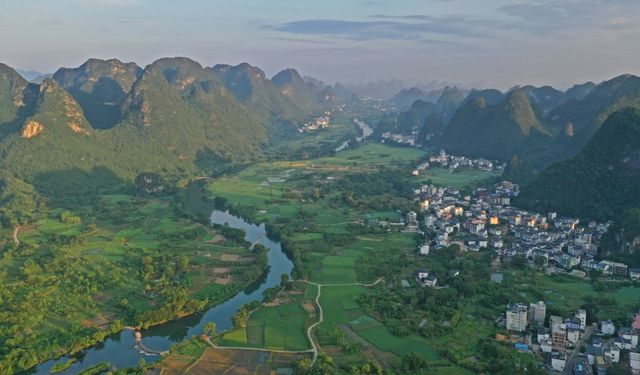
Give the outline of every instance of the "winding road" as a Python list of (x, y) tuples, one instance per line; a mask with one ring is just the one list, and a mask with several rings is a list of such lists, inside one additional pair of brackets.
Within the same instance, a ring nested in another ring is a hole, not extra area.
[(323, 322), (324, 319), (323, 314), (323, 310), (319, 300), (320, 300), (321, 293), (322, 287), (343, 286), (359, 286), (370, 287), (375, 285), (382, 281), (384, 277), (381, 277), (374, 282), (369, 284), (358, 283), (336, 284), (319, 284), (304, 280), (301, 281), (310, 285), (314, 285), (318, 287), (318, 292), (316, 296), (315, 301), (319, 311), (319, 318), (317, 322), (309, 326), (307, 330), (307, 335), (312, 347), (311, 351), (313, 352), (312, 364), (316, 362), (319, 351), (319, 345), (313, 340), (312, 330)]
[(209, 345), (216, 349), (225, 350), (239, 350), (256, 351), (291, 354), (296, 354), (313, 353), (312, 364), (316, 363), (320, 348), (314, 339), (312, 332), (314, 328), (321, 324), (324, 320), (323, 310), (320, 301), (322, 287), (354, 286), (372, 287), (383, 281), (385, 277), (379, 277), (376, 281), (367, 284), (363, 283), (326, 284), (321, 284), (312, 282), (305, 280), (299, 280), (297, 281), (318, 287), (318, 292), (315, 299), (315, 304), (317, 305), (319, 313), (319, 317), (318, 321), (314, 323), (307, 328), (307, 336), (312, 348), (308, 350), (300, 351), (294, 351), (260, 348), (237, 347), (223, 346), (219, 346), (212, 342), (209, 336), (205, 339)]

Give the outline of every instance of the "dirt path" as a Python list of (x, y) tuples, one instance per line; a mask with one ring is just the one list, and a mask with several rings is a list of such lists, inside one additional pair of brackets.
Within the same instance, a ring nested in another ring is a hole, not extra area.
[(318, 287), (318, 292), (316, 296), (315, 301), (319, 311), (319, 318), (317, 322), (309, 326), (307, 330), (307, 335), (310, 342), (312, 346), (312, 350), (313, 354), (312, 364), (314, 364), (317, 359), (320, 350), (319, 346), (315, 341), (312, 334), (313, 329), (319, 325), (323, 322), (323, 310), (320, 301), (322, 287), (343, 286), (359, 286), (370, 287), (375, 285), (382, 281), (384, 277), (381, 277), (374, 282), (369, 284), (359, 283), (333, 284), (319, 284), (304, 280), (300, 280), (310, 285), (314, 285)]
[(16, 226), (13, 233), (13, 240), (16, 245), (19, 245), (20, 243), (19, 237), (18, 236), (20, 228), (20, 226)]
[(376, 285), (385, 279), (382, 277), (373, 282), (368, 284), (362, 283), (326, 284), (320, 284), (304, 280), (297, 280), (297, 281), (318, 287), (318, 292), (314, 301), (318, 308), (319, 313), (319, 317), (318, 321), (314, 323), (307, 328), (307, 336), (312, 348), (304, 351), (293, 351), (272, 349), (260, 348), (219, 346), (212, 342), (208, 337), (205, 339), (209, 345), (216, 349), (225, 350), (236, 350), (257, 351), (288, 354), (297, 354), (312, 353), (313, 357), (312, 362), (313, 365), (317, 359), (321, 347), (315, 342), (313, 335), (313, 329), (319, 325), (324, 321), (323, 310), (320, 301), (322, 287), (349, 286), (357, 286), (370, 287)]

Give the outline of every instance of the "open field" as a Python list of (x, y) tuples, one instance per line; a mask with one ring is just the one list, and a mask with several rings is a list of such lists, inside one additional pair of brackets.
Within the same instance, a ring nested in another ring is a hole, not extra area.
[[(460, 299), (456, 289), (447, 287), (449, 269), (455, 268), (465, 272), (464, 277), (481, 283), (480, 289), (490, 288), (495, 300), (519, 298), (537, 300), (524, 295), (517, 296), (509, 283), (494, 286), (485, 275), (489, 267), (485, 254), (462, 253), (449, 249), (422, 258), (415, 253), (421, 240), (416, 233), (404, 233), (392, 226), (380, 227), (377, 220), (398, 221), (413, 205), (411, 189), (429, 176), (410, 177), (411, 166), (425, 154), (420, 150), (367, 143), (362, 147), (343, 151), (334, 156), (294, 162), (275, 162), (251, 166), (235, 174), (211, 182), (207, 187), (210, 197), (223, 198), (227, 208), (258, 222), (264, 222), (273, 227), (293, 255), (298, 277), (323, 285), (319, 302), (323, 309), (324, 321), (313, 331), (320, 347), (338, 363), (345, 366), (366, 361), (394, 367), (406, 353), (415, 352), (429, 362), (435, 374), (467, 374), (467, 370), (460, 367), (477, 368), (478, 342), (493, 339), (498, 329), (492, 321), (503, 311), (502, 303), (482, 301), (482, 293), (470, 293), (466, 299)], [(301, 342), (289, 341), (280, 324), (285, 313), (290, 314), (288, 327), (297, 327), (300, 332), (316, 319), (308, 319), (301, 325), (305, 305), (294, 298), (286, 303), (258, 310), (252, 315), (246, 328), (234, 330), (224, 336), (223, 345), (298, 349)], [(414, 286), (403, 292), (396, 286), (403, 279), (414, 285), (413, 274), (418, 267), (428, 267), (446, 288), (422, 291)], [(443, 169), (438, 177), (441, 183), (463, 187), (494, 176), (484, 171), (463, 171), (453, 174)], [(387, 286), (368, 287), (347, 284), (372, 282), (384, 275)], [(301, 297), (309, 301), (317, 291), (309, 286)], [(630, 290), (619, 289), (620, 298), (634, 296)], [(388, 184), (389, 179), (402, 181), (402, 186)], [(384, 185), (385, 189), (374, 189), (377, 184)]]
[[(173, 353), (154, 366), (154, 368), (160, 370), (162, 375), (180, 375), (187, 374), (192, 375), (225, 374), (235, 375), (256, 374), (263, 374), (268, 375), (277, 370), (290, 369), (294, 366), (295, 362), (302, 358), (309, 358), (311, 355), (301, 354), (268, 353), (266, 352), (228, 349), (219, 349), (207, 347), (200, 352), (187, 354), (178, 352)], [(202, 342), (197, 338), (188, 341), (193, 342)]]
[(551, 276), (540, 274), (524, 276), (518, 272), (506, 272), (506, 282), (513, 283), (513, 289), (519, 291), (526, 299), (531, 301), (544, 300), (550, 307), (562, 312), (568, 312), (578, 309), (588, 300), (594, 301), (597, 307), (598, 313), (602, 318), (607, 317), (616, 319), (626, 319), (640, 304), (640, 288), (630, 285), (620, 285), (616, 282), (603, 282), (599, 284), (604, 290), (596, 290), (593, 284), (588, 281), (574, 277), (561, 275)]
[[(224, 334), (219, 345), (226, 346), (253, 347), (292, 351), (303, 351), (311, 348), (306, 335), (306, 328), (317, 319), (313, 297), (313, 289), (307, 297), (305, 289), (288, 293), (284, 293), (268, 306), (264, 306), (251, 313), (246, 327), (240, 327)], [(305, 310), (305, 306), (310, 306), (309, 310)]]
[(345, 140), (357, 137), (361, 134), (352, 120), (354, 115), (349, 111), (332, 113), (330, 124), (327, 128), (301, 134), (296, 132), (296, 135), (287, 134), (287, 141), (283, 143), (277, 143), (266, 150), (266, 154), (279, 157), (285, 155), (297, 155), (304, 156), (304, 153), (311, 154), (315, 154), (319, 152), (328, 152), (333, 150)]
[[(424, 156), (424, 152), (416, 149), (391, 147), (379, 144), (368, 144), (358, 148), (342, 151), (335, 156), (296, 162), (277, 162), (251, 166), (234, 175), (215, 180), (207, 186), (210, 195), (224, 198), (239, 211), (259, 221), (272, 222), (290, 221), (293, 229), (287, 233), (289, 244), (305, 254), (304, 268), (308, 270), (309, 280), (323, 285), (320, 301), (324, 314), (324, 321), (316, 330), (321, 347), (329, 347), (339, 362), (355, 360), (352, 356), (336, 345), (336, 337), (356, 344), (365, 342), (371, 345), (364, 349), (373, 360), (389, 364), (396, 358), (411, 351), (417, 352), (429, 360), (440, 360), (439, 354), (425, 339), (415, 335), (401, 337), (393, 335), (381, 322), (372, 319), (376, 324), (368, 329), (355, 329), (350, 339), (337, 328), (367, 314), (359, 305), (358, 298), (370, 291), (364, 286), (329, 286), (333, 284), (371, 283), (381, 276), (378, 269), (361, 263), (365, 257), (381, 253), (406, 254), (414, 252), (417, 245), (414, 233), (400, 233), (395, 231), (380, 233), (375, 232), (352, 235), (353, 225), (359, 226), (364, 221), (374, 219), (396, 221), (403, 215), (392, 207), (381, 209), (351, 209), (339, 208), (332, 202), (340, 193), (340, 179), (354, 174), (373, 173), (385, 168), (406, 168), (407, 175), (412, 163)], [(297, 350), (310, 348), (305, 340), (286, 341), (290, 328), (298, 326), (300, 332), (316, 319), (300, 314), (302, 302), (295, 300), (273, 307), (261, 308), (252, 314), (246, 328), (234, 330), (224, 335), (222, 345)], [(327, 190), (329, 194), (320, 199), (305, 198), (310, 182)], [(317, 292), (309, 285), (302, 296), (308, 301)], [(285, 311), (287, 316), (287, 332), (283, 334), (282, 324)], [(333, 236), (349, 236), (334, 243)]]
[(486, 179), (499, 176), (498, 173), (476, 169), (462, 168), (451, 173), (449, 169), (437, 167), (438, 168), (430, 168), (425, 171), (421, 171), (419, 178), (422, 181), (429, 181), (436, 185), (445, 187), (450, 186), (458, 188), (463, 188), (467, 186), (472, 185)]

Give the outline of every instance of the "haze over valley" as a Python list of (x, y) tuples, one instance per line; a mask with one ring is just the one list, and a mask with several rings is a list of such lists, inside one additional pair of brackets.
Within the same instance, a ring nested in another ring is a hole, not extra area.
[(640, 374), (640, 83), (637, 42), (640, 8), (635, 1), (438, 1), (294, 3), (115, 0), (10, 2), (0, 16), (0, 40), (5, 50), (0, 62), (0, 374), (378, 374)]

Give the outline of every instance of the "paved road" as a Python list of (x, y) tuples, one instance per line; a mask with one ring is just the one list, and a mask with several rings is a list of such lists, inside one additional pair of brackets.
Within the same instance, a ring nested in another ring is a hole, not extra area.
[(579, 341), (576, 345), (574, 350), (570, 353), (567, 361), (567, 365), (565, 367), (564, 374), (568, 375), (572, 373), (574, 362), (579, 353), (580, 348), (587, 342), (593, 333), (596, 327), (594, 325), (590, 325), (586, 327), (586, 328), (584, 333)]

